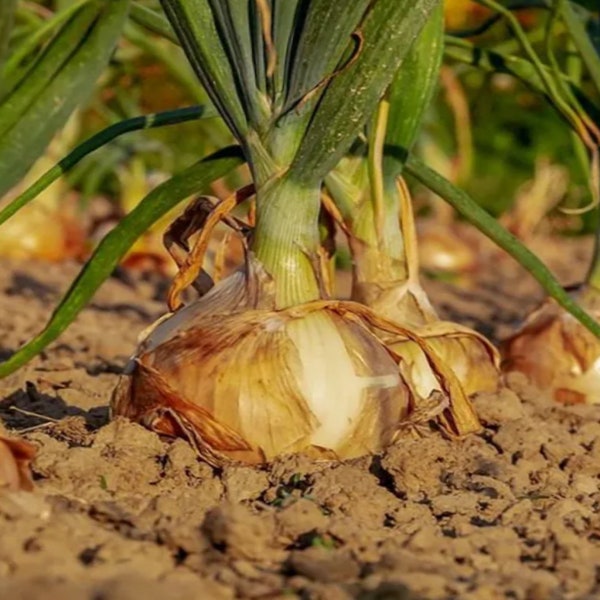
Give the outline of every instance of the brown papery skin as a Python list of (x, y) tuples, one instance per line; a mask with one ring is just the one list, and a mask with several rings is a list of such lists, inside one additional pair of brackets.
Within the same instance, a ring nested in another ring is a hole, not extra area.
[[(428, 343), (440, 358), (446, 362), (453, 370), (467, 396), (471, 397), (479, 393), (488, 393), (497, 391), (499, 387), (499, 358), (496, 349), (486, 340), (472, 332), (459, 330), (455, 324), (439, 321), (440, 328), (447, 326), (448, 332), (436, 334), (433, 330), (427, 331), (425, 326), (420, 332)], [(397, 352), (402, 353), (402, 344), (396, 344), (394, 347)]]
[[(503, 359), (502, 368), (505, 372), (519, 371), (523, 373), (539, 388), (550, 392), (555, 401), (565, 404), (600, 404), (600, 368), (595, 364), (600, 358), (600, 341), (570, 315), (561, 308), (551, 299), (547, 299), (540, 307), (531, 314), (519, 331), (502, 343), (501, 350)], [(574, 293), (581, 303), (597, 320), (600, 315), (597, 292), (585, 287)]]
[[(439, 319), (425, 292), (418, 282), (409, 281), (403, 284), (390, 285), (387, 290), (373, 284), (369, 288), (365, 287), (371, 294), (365, 294), (365, 299), (376, 312), (392, 320), (410, 325), (431, 347), (434, 352), (453, 370), (467, 396), (472, 396), (477, 393), (498, 391), (499, 382), (500, 357), (497, 350), (484, 336), (469, 328), (455, 323)], [(405, 340), (391, 345), (393, 349), (413, 364), (414, 358), (413, 342)], [(421, 360), (418, 369), (426, 368), (426, 364)]]
[[(311, 409), (302, 377), (306, 376), (299, 352), (287, 330), (295, 321), (301, 327), (303, 319), (312, 320), (317, 314), (283, 314), (268, 310), (246, 310), (229, 314), (197, 314), (188, 328), (179, 327), (175, 335), (146, 352), (142, 349), (132, 366), (131, 374), (121, 380), (113, 396), (112, 413), (141, 423), (160, 434), (187, 438), (207, 462), (217, 465), (225, 461), (237, 461), (254, 464), (266, 462), (281, 454), (304, 452), (324, 458), (351, 458), (379, 451), (392, 442), (412, 403), (408, 386), (397, 372), (396, 364), (380, 341), (366, 329), (329, 311), (323, 311), (322, 317), (329, 319), (339, 332), (350, 356), (354, 356), (357, 376), (367, 378), (393, 372), (398, 380), (390, 389), (374, 387), (362, 391), (360, 410), (345, 439), (328, 447), (315, 447), (310, 441), (321, 424)], [(345, 402), (343, 395), (331, 402)]]

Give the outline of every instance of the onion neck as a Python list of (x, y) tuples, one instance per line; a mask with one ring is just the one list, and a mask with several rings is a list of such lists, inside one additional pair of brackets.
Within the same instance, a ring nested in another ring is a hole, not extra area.
[(251, 248), (268, 273), (274, 280), (277, 308), (283, 308), (321, 298), (319, 249), (320, 247), (318, 221), (320, 209), (320, 182), (307, 186), (283, 176), (273, 178), (257, 188), (256, 197), (256, 223)]
[[(371, 202), (364, 202), (353, 218), (350, 226), (354, 239), (350, 241), (353, 253), (353, 298), (360, 300), (370, 287), (383, 289), (406, 283), (408, 276), (404, 242), (399, 215), (400, 211), (398, 193), (393, 186), (386, 186), (383, 198), (383, 216), (378, 218), (375, 205)], [(378, 222), (382, 224), (379, 232)]]
[(393, 179), (384, 183), (381, 203), (374, 202), (369, 184), (365, 158), (344, 158), (337, 170), (329, 174), (326, 180), (327, 188), (349, 232), (348, 240), (352, 254), (353, 276), (352, 299), (370, 304), (369, 299), (373, 295), (377, 296), (380, 290), (403, 284), (408, 280), (408, 269), (405, 250), (405, 243), (399, 218), (400, 206), (399, 197)]

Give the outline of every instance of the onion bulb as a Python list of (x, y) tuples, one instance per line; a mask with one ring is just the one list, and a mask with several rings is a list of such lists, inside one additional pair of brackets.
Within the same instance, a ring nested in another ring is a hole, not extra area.
[[(502, 369), (507, 372), (518, 371), (523, 373), (539, 388), (550, 393), (555, 401), (565, 404), (576, 404), (581, 403), (600, 404), (600, 341), (571, 315), (563, 309), (552, 299), (548, 298), (527, 319), (519, 330), (502, 343), (500, 350), (503, 358)], [(600, 319), (600, 292), (591, 286), (583, 285), (572, 293), (584, 309), (596, 319)]]
[[(438, 417), (450, 433), (466, 433), (480, 426), (455, 379), (428, 346), (410, 331), (376, 316), (371, 310), (357, 303), (321, 300), (276, 310), (271, 282), (258, 261), (250, 255), (248, 271), (236, 273), (219, 283), (205, 296), (161, 320), (144, 335), (137, 352), (114, 393), (111, 405), (113, 415), (122, 415), (143, 424), (162, 435), (187, 437), (204, 459), (215, 465), (227, 460), (261, 463), (283, 454), (303, 451), (324, 458), (350, 458), (379, 451), (391, 443), (410, 421), (417, 407), (430, 406), (429, 419)], [(402, 359), (382, 342), (383, 335), (412, 340), (420, 349), (442, 392), (421, 399), (403, 373)]]
[[(2, 234), (0, 238), (0, 256), (16, 259), (37, 259), (49, 261), (59, 261), (78, 257), (85, 252), (85, 233), (78, 210), (76, 196), (68, 193), (66, 180), (61, 177), (41, 193), (35, 201), (23, 207), (2, 226)], [(43, 156), (38, 159), (21, 182), (0, 199), (0, 208), (8, 204), (53, 166), (72, 147), (77, 135), (79, 117), (76, 113), (54, 138)]]
[(0, 256), (19, 260), (34, 259), (56, 262), (78, 257), (83, 254), (85, 241), (84, 232), (75, 215), (74, 206), (65, 200), (60, 209), (54, 209), (41, 199), (24, 207), (8, 221), (2, 225), (2, 234), (0, 238)]
[(463, 228), (460, 223), (452, 221), (448, 222), (439, 222), (427, 219), (418, 225), (419, 239), (419, 255), (421, 267), (431, 273), (444, 273), (456, 276), (472, 273), (477, 270), (480, 264), (479, 250), (476, 246), (477, 241), (468, 238), (471, 232)]

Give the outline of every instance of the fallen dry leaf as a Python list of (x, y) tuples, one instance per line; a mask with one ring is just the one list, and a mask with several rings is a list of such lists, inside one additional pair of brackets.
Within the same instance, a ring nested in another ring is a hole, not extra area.
[(31, 491), (33, 488), (33, 483), (30, 468), (31, 460), (35, 457), (36, 449), (32, 444), (22, 439), (5, 435), (0, 435), (0, 489), (5, 487), (12, 491), (21, 490)]

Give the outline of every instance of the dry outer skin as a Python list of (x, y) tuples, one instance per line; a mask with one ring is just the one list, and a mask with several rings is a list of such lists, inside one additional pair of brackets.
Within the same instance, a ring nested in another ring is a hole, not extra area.
[[(408, 434), (382, 455), (336, 464), (316, 463), (298, 455), (285, 458), (264, 469), (235, 466), (216, 471), (199, 461), (186, 441), (167, 442), (141, 427), (122, 420), (109, 423), (106, 406), (120, 367), (134, 348), (136, 335), (162, 311), (163, 282), (142, 280), (138, 275), (110, 279), (77, 321), (44, 355), (0, 383), (0, 419), (39, 448), (34, 464), (35, 493), (0, 491), (0, 598), (85, 600), (265, 598), (340, 599), (490, 599), (545, 600), (596, 598), (600, 596), (600, 408), (591, 406), (559, 407), (527, 384), (523, 377), (513, 375), (499, 394), (479, 397), (475, 403), (485, 425), (483, 433), (455, 443), (435, 434), (420, 440)], [(0, 356), (6, 356), (38, 330), (77, 270), (73, 265), (54, 266), (3, 262), (0, 271)], [(516, 318), (543, 295), (523, 273), (504, 260), (469, 290), (461, 292), (441, 282), (430, 284), (443, 317), (469, 316), (468, 324), (495, 336), (508, 333)], [(571, 262), (565, 276), (577, 277)]]

